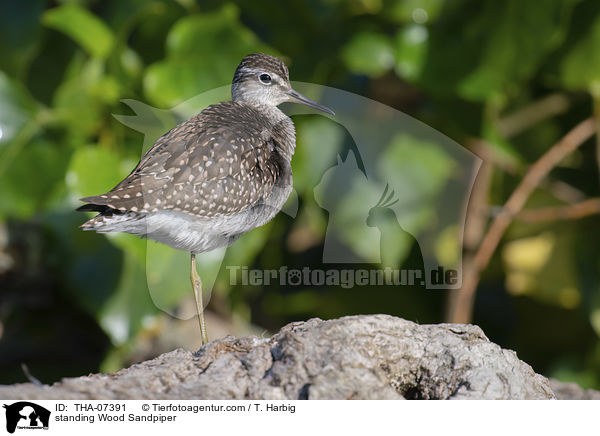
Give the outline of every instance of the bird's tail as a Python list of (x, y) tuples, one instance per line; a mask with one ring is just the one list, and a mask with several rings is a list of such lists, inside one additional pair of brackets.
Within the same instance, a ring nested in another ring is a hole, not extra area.
[(100, 212), (97, 216), (87, 221), (80, 226), (84, 231), (95, 231), (99, 233), (122, 232), (137, 234), (145, 234), (145, 223), (141, 214), (134, 212), (122, 212), (103, 205), (86, 204), (76, 209), (79, 211), (89, 211)]

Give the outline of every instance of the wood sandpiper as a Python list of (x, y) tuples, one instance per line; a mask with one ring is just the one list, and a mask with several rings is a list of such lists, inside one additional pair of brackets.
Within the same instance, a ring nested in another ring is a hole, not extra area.
[(97, 216), (82, 224), (83, 230), (92, 230), (100, 233), (123, 232), (142, 236), (191, 253), (191, 278), (203, 345), (208, 341), (203, 309), (201, 280), (196, 270), (195, 254), (230, 245), (244, 233), (268, 222), (279, 212), (292, 190), (291, 159), (295, 149), (295, 131), (293, 121), (276, 106), (284, 102), (297, 102), (334, 115), (332, 110), (313, 101), (292, 89), (286, 65), (278, 58), (264, 54), (251, 54), (244, 58), (235, 71), (231, 89), (232, 100), (212, 105), (161, 136), (128, 176), (105, 194), (81, 198), (86, 203), (77, 210), (98, 212)]

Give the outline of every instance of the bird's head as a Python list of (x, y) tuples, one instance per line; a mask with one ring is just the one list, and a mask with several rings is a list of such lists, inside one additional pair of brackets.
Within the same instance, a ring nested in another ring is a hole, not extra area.
[(246, 55), (237, 68), (232, 83), (232, 100), (242, 102), (272, 106), (277, 106), (282, 103), (287, 102), (300, 103), (327, 113), (334, 115), (332, 110), (308, 98), (291, 88), (288, 69), (284, 63), (276, 57), (262, 53)]

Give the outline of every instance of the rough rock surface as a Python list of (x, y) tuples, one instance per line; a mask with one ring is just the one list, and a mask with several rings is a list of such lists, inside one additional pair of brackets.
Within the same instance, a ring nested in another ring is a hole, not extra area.
[(552, 399), (554, 395), (546, 378), (537, 374), (512, 351), (506, 350), (489, 341), (478, 326), (453, 324), (421, 325), (388, 315), (361, 315), (326, 321), (316, 319), (287, 325), (271, 338), (246, 337), (237, 339), (230, 336), (208, 344), (196, 353), (179, 349), (112, 374), (99, 374), (64, 380), (51, 386), (38, 386), (31, 384), (0, 386), (0, 399), (21, 399)]

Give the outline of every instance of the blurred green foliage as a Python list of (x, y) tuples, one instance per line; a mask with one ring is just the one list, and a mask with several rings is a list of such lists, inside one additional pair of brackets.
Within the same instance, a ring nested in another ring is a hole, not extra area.
[[(486, 140), (495, 154), (508, 155), (518, 164), (513, 173), (495, 170), (489, 203), (501, 205), (520, 179), (522, 167), (535, 160), (574, 125), (600, 108), (600, 3), (595, 0), (548, 0), (543, 2), (458, 0), (310, 0), (235, 2), (176, 0), (0, 0), (0, 369), (0, 383), (24, 380), (19, 364), (24, 361), (43, 382), (121, 365), (160, 307), (176, 305), (187, 292), (187, 256), (156, 244), (150, 257), (145, 241), (126, 235), (105, 236), (80, 232), (78, 226), (86, 217), (75, 212), (80, 197), (107, 191), (129, 172), (139, 159), (144, 138), (111, 115), (133, 113), (120, 100), (131, 98), (166, 110), (203, 92), (228, 84), (241, 57), (258, 50), (284, 57), (294, 80), (324, 84), (371, 97), (425, 122), (461, 143), (474, 136)], [(477, 296), (474, 318), (492, 340), (512, 349), (542, 373), (600, 388), (600, 228), (597, 216), (569, 222), (514, 223), (485, 274)], [(277, 330), (284, 322), (316, 316), (327, 318), (356, 313), (384, 312), (423, 322), (442, 322), (446, 293), (415, 288), (295, 289), (228, 285), (228, 270), (218, 274), (210, 308), (225, 317)], [(319, 265), (327, 218), (313, 197), (314, 176), (335, 165), (337, 152), (350, 140), (340, 127), (317, 116), (296, 116), (299, 146), (293, 162), (298, 200), (297, 219), (281, 214), (273, 222), (248, 234), (226, 252), (225, 264), (270, 268)], [(567, 184), (574, 199), (598, 196), (598, 152), (591, 141), (551, 174), (554, 182)], [(568, 99), (567, 109), (510, 134), (500, 127), (503, 117), (556, 92)], [(412, 162), (427, 161), (432, 171), (422, 184), (443, 184), (448, 169), (428, 147), (417, 144), (409, 155), (398, 154), (391, 143), (385, 171), (411, 171)], [(533, 207), (563, 204), (566, 200), (540, 188), (527, 205)], [(157, 135), (174, 125), (174, 118), (153, 111)], [(169, 289), (168, 294), (149, 294), (148, 287)], [(399, 250), (406, 259), (413, 240)], [(326, 150), (325, 141), (340, 147)], [(127, 103), (136, 113), (143, 107)]]

